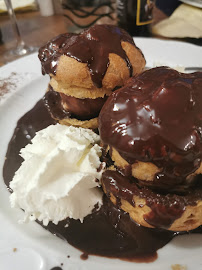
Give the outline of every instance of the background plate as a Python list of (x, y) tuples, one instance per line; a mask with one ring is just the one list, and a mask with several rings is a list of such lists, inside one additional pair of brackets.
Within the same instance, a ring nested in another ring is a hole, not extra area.
[(190, 5), (193, 6), (197, 7), (202, 8), (202, 0), (179, 0), (182, 2)]
[[(37, 100), (41, 98), (46, 90), (49, 78), (41, 75), (41, 68), (36, 54), (34, 54), (20, 59), (0, 68), (0, 89), (5, 81), (7, 83), (7, 92), (2, 97), (0, 92), (0, 166), (1, 173), (0, 179), (0, 270), (49, 270), (53, 267), (62, 265), (62, 270), (100, 270), (104, 269), (108, 270), (153, 270), (172, 270), (172, 265), (179, 264), (188, 267), (181, 269), (194, 270), (202, 270), (202, 235), (191, 235), (181, 236), (176, 238), (163, 248), (158, 251), (158, 259), (152, 263), (135, 263), (125, 262), (118, 259), (111, 259), (94, 256), (89, 256), (88, 260), (84, 261), (80, 259), (81, 252), (66, 243), (48, 232), (35, 223), (23, 224), (18, 224), (18, 220), (22, 215), (22, 211), (17, 209), (11, 209), (9, 205), (9, 193), (4, 185), (2, 174), (2, 169), (7, 148), (8, 143), (11, 137), (17, 121), (23, 114), (33, 107)], [(202, 66), (201, 62), (202, 48), (193, 45), (179, 42), (142, 38), (135, 38), (136, 45), (141, 48), (147, 61), (147, 65), (151, 66), (156, 63), (171, 66)], [(12, 82), (9, 87), (9, 81)], [(70, 254), (70, 258), (66, 257)], [(15, 74), (11, 75), (13, 71)]]

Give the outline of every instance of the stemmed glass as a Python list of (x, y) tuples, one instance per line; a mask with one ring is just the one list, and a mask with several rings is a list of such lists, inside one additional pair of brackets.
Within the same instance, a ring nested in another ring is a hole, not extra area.
[(16, 17), (13, 8), (11, 0), (4, 0), (5, 4), (7, 8), (8, 14), (9, 14), (13, 30), (17, 43), (17, 45), (15, 49), (9, 51), (9, 52), (7, 55), (7, 57), (12, 56), (15, 58), (16, 58), (19, 56), (23, 56), (31, 53), (37, 50), (35, 49), (37, 48), (33, 47), (27, 46), (23, 40), (20, 33), (17, 23)]

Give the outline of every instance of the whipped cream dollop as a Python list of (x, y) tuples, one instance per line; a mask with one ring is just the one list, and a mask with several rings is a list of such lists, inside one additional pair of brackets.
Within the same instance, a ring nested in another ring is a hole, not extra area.
[(56, 224), (60, 221), (68, 218), (78, 219), (82, 222), (85, 216), (91, 213), (97, 203), (98, 209), (102, 204), (102, 193), (98, 187), (102, 172), (97, 170), (101, 165), (100, 157), (102, 148), (98, 145), (100, 137), (92, 131), (88, 129), (74, 127), (72, 126), (68, 127), (63, 125), (58, 124), (52, 125), (38, 132), (32, 140), (25, 148), (21, 149), (20, 154), (24, 160), (21, 166), (16, 172), (10, 186), (13, 192), (10, 196), (11, 207), (21, 207), (24, 211), (24, 221), (37, 219), (46, 225), (51, 221)]

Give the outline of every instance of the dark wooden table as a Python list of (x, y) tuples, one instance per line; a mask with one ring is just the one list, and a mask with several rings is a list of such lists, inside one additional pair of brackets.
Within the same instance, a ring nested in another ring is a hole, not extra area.
[[(57, 35), (68, 31), (68, 26), (66, 22), (64, 17), (60, 15), (56, 15), (48, 17), (42, 17), (39, 12), (26, 12), (28, 13), (17, 14), (17, 18), (20, 31), (24, 41), (28, 45), (36, 47), (40, 47), (42, 45), (47, 41), (53, 37)], [(0, 65), (3, 65), (6, 61), (4, 58), (4, 54), (11, 49), (15, 47), (16, 43), (14, 38), (12, 28), (9, 19), (8, 15), (0, 15), (0, 25), (2, 36), (2, 41), (0, 47)]]
[[(42, 46), (47, 41), (55, 36), (68, 31), (68, 26), (69, 24), (67, 19), (62, 15), (55, 15), (48, 17), (42, 17), (38, 11), (31, 11), (33, 12), (20, 13), (16, 14), (20, 31), (23, 38), (27, 45), (38, 47)], [(16, 46), (15, 41), (12, 29), (8, 15), (6, 14), (2, 15), (1, 13), (0, 18), (0, 27), (2, 35), (0, 38), (0, 66), (4, 65), (8, 61), (5, 57), (6, 52), (7, 52)], [(155, 7), (154, 12), (154, 24), (167, 17), (164, 13)], [(15, 59), (15, 57), (8, 59), (11, 61)]]
[[(32, 46), (39, 47), (43, 45), (47, 41), (53, 37), (57, 35), (68, 31), (68, 20), (62, 15), (55, 15), (48, 17), (42, 17), (38, 11), (31, 11), (33, 12), (20, 13), (16, 14), (20, 31), (23, 38), (26, 43), (27, 44)], [(15, 41), (12, 29), (9, 18), (7, 14), (0, 14), (0, 27), (2, 35), (0, 42), (0, 65), (4, 65), (7, 61), (4, 56), (6, 52), (15, 47)], [(166, 17), (161, 11), (156, 8), (155, 7), (154, 14), (155, 21), (159, 21)], [(14, 60), (14, 58), (10, 60)]]

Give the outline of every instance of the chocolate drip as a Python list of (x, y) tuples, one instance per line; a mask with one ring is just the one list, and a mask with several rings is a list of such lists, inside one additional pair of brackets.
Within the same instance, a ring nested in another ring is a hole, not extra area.
[(62, 101), (63, 107), (71, 113), (71, 117), (74, 118), (76, 118), (82, 120), (88, 120), (92, 118), (98, 117), (100, 111), (107, 99), (107, 95), (103, 98), (90, 99), (90, 98), (81, 99), (65, 95), (65, 94), (60, 93), (60, 94)]
[(82, 253), (80, 256), (81, 259), (83, 260), (87, 260), (88, 258), (88, 253)]
[(60, 35), (59, 35), (40, 48), (39, 51), (38, 56), (42, 66), (42, 73), (43, 75), (48, 74), (56, 74), (58, 58), (62, 55), (64, 54), (63, 51), (63, 49), (67, 42), (67, 40), (70, 40), (70, 38), (74, 40), (77, 36), (76, 34), (70, 33), (65, 33)]
[(60, 120), (66, 118), (75, 118), (79, 120), (89, 120), (92, 118), (98, 117), (100, 111), (102, 107), (107, 99), (107, 97), (94, 99), (87, 98), (85, 99), (81, 99), (65, 95), (66, 94), (55, 92), (51, 86), (49, 86), (49, 90), (45, 95), (43, 99), (46, 106), (48, 110), (54, 119), (56, 119)]
[(196, 205), (198, 200), (202, 200), (202, 184), (199, 180), (198, 185), (188, 191), (187, 195), (168, 194), (153, 192), (152, 190), (145, 187), (139, 187), (136, 182), (134, 178), (125, 176), (115, 171), (108, 170), (103, 173), (102, 178), (102, 182), (105, 188), (106, 193), (107, 193), (109, 197), (111, 192), (115, 196), (118, 202), (122, 199), (127, 201), (133, 206), (135, 206), (134, 197), (135, 196), (145, 199), (146, 205), (152, 208), (150, 212), (144, 216), (145, 221), (154, 226), (158, 228), (169, 228), (176, 219), (180, 218), (183, 213), (188, 205), (192, 206)]
[(126, 63), (128, 67), (131, 77), (132, 75), (133, 69), (129, 59), (126, 54), (121, 45), (122, 40), (131, 44), (135, 45), (132, 38), (128, 33), (121, 29), (115, 26), (111, 25), (95, 25), (90, 28), (80, 33), (79, 35), (75, 34), (63, 34), (58, 36), (50, 41), (44, 46), (39, 49), (39, 58), (41, 62), (43, 74), (52, 74), (56, 75), (57, 65), (59, 59), (61, 55), (65, 55), (73, 58), (82, 63), (86, 63), (89, 69), (91, 76), (92, 80), (96, 87), (101, 88), (102, 86), (102, 81), (109, 65), (109, 54), (112, 53), (119, 55)]
[(65, 118), (69, 118), (71, 115), (71, 113), (65, 110), (64, 109), (62, 105), (61, 97), (59, 93), (53, 90), (51, 86), (49, 86), (49, 90), (46, 93), (43, 98), (44, 103), (49, 112), (54, 119), (56, 119), (60, 120)]
[(119, 152), (121, 156), (131, 164), (137, 161), (151, 162), (157, 165), (162, 171), (155, 176), (153, 186), (163, 185), (168, 188), (174, 185), (187, 185), (186, 178), (189, 174), (193, 173), (200, 165), (202, 156), (202, 119), (202, 73), (198, 72), (190, 74), (184, 74), (165, 67), (159, 67), (144, 72), (136, 77), (131, 78), (127, 85), (119, 90), (115, 91), (109, 98), (102, 109), (99, 118), (99, 126), (101, 138), (105, 144), (115, 148)]

